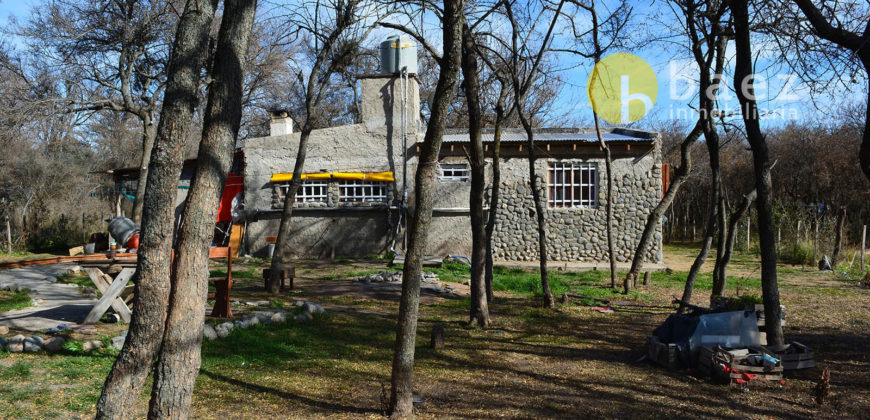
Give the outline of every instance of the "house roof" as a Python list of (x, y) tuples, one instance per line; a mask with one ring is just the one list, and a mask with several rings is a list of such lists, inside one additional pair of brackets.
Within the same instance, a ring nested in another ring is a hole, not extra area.
[[(597, 133), (575, 129), (542, 129), (535, 132), (535, 141), (548, 142), (573, 142), (598, 143)], [(619, 129), (614, 129), (602, 133), (602, 137), (605, 142), (634, 143), (653, 143), (657, 137), (655, 133), (637, 130)], [(442, 139), (443, 143), (466, 143), (470, 142), (468, 133), (457, 130), (450, 130)], [(526, 142), (528, 138), (525, 132), (513, 129), (504, 131), (501, 136), (501, 142)], [(490, 129), (482, 133), (482, 142), (494, 142), (494, 136)]]

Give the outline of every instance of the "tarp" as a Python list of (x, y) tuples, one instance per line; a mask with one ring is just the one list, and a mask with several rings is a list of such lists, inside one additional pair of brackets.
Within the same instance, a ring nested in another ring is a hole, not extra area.
[(216, 222), (226, 222), (232, 220), (232, 216), (233, 200), (237, 195), (241, 194), (244, 188), (244, 177), (240, 175), (229, 174), (227, 178), (224, 190), (220, 202)]
[[(352, 180), (372, 181), (393, 182), (395, 181), (393, 172), (318, 172), (316, 173), (303, 173), (301, 176), (302, 180), (327, 180), (331, 179)], [(293, 177), (293, 173), (274, 173), (270, 179), (270, 182), (287, 182), (291, 181)]]
[(652, 333), (663, 343), (676, 344), (679, 349), (679, 358), (684, 365), (689, 366), (702, 347), (720, 345), (730, 348), (757, 346), (761, 344), (761, 338), (758, 328), (756, 311), (735, 311), (698, 315), (671, 315)]

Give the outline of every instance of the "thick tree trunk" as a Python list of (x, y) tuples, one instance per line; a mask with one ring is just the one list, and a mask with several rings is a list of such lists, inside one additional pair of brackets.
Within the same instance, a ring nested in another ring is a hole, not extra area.
[(549, 281), (547, 264), (548, 258), (546, 220), (544, 207), (540, 189), (537, 184), (537, 174), (535, 166), (536, 160), (536, 156), (533, 130), (529, 121), (523, 110), (522, 111), (518, 105), (517, 109), (521, 122), (526, 132), (528, 140), (527, 144), (528, 150), (530, 188), (532, 193), (538, 230), (539, 266), (540, 270), (544, 307), (555, 308), (555, 301), (549, 285)]
[(164, 331), (170, 287), (170, 266), (174, 224), (175, 199), (183, 160), (183, 139), (187, 137), (194, 110), (198, 103), (198, 89), (207, 49), (208, 31), (214, 16), (217, 0), (188, 0), (179, 22), (167, 76), (167, 86), (156, 139), (150, 163), (142, 219), (141, 236), (135, 286), (134, 312), (126, 341), (107, 378), (97, 405), (96, 419), (132, 418), (132, 409), (149, 374)]
[(752, 55), (749, 22), (748, 0), (733, 0), (732, 6), (735, 34), (735, 63), (734, 86), (745, 87), (736, 89), (746, 129), (747, 138), (752, 150), (757, 194), (757, 214), (759, 229), (761, 264), (762, 296), (765, 309), (767, 340), (770, 345), (780, 345), (785, 342), (780, 321), (781, 317), (780, 302), (777, 278), (776, 255), (772, 206), (772, 182), (770, 172), (770, 160), (768, 146), (760, 128), (759, 117), (751, 83), (753, 59)]
[(486, 231), (484, 211), (485, 163), (481, 131), (482, 122), (479, 95), (478, 61), (475, 51), (473, 36), (465, 22), (463, 29), (462, 63), (463, 85), (467, 102), (469, 126), (471, 178), (471, 186), (469, 200), (470, 218), (472, 238), (471, 275), (470, 283), (471, 293), (470, 316), (470, 323), (475, 323), (482, 327), (487, 327), (490, 321), (488, 306), (487, 292), (484, 275), (486, 258)]
[(151, 155), (157, 134), (157, 128), (150, 113), (146, 113), (144, 118), (142, 118), (143, 130), (143, 136), (142, 155), (140, 165), (136, 196), (135, 196), (132, 210), (131, 219), (137, 224), (141, 224), (143, 206), (144, 204), (144, 193), (147, 187), (148, 166), (149, 166)]
[(831, 262), (832, 267), (836, 271), (836, 267), (839, 262), (841, 252), (842, 244), (842, 238), (846, 220), (846, 206), (840, 208), (837, 215), (835, 236), (834, 245)]
[[(634, 253), (630, 270), (628, 274), (632, 278), (636, 277), (643, 267), (643, 260), (650, 247), (660, 220), (667, 210), (671, 207), (671, 221), (673, 216), (672, 204), (682, 184), (687, 180), (691, 170), (691, 149), (703, 131), (703, 121), (699, 119), (694, 128), (681, 143), (681, 164), (676, 170), (668, 190), (660, 201), (653, 209), (647, 218), (643, 232)], [(673, 221), (669, 222), (672, 230)]]
[(208, 280), (209, 247), (212, 240), (219, 201), (231, 166), (242, 113), (242, 95), (247, 48), (258, 0), (226, 0), (211, 75), (213, 80), (209, 86), (203, 131), (197, 158), (198, 164), (183, 215), (174, 262), (168, 319), (155, 373), (149, 410), (149, 419), (187, 418), (195, 382), (200, 365), (200, 353)]
[(721, 259), (717, 263), (712, 292), (711, 299), (716, 296), (722, 296), (727, 286), (727, 267), (733, 254), (737, 231), (737, 225), (742, 218), (746, 217), (757, 194), (755, 190), (753, 190), (743, 198), (737, 210), (729, 216), (727, 227), (727, 234)]
[(413, 413), (413, 367), (423, 256), (428, 239), (429, 227), (434, 198), (433, 193), (436, 168), (449, 105), (454, 93), (460, 66), (463, 18), (462, 17), (462, 0), (448, 0), (444, 2), (443, 25), (443, 54), (438, 82), (434, 94), (433, 104), (424, 139), (418, 159), (418, 166), (415, 178), (414, 200), (415, 206), (411, 219), (409, 241), (403, 273), (402, 291), (398, 317), (396, 340), (392, 364), (390, 409), (392, 418), (409, 418)]

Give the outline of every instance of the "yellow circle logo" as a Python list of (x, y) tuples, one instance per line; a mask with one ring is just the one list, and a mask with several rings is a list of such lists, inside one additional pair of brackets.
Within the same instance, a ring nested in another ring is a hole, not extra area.
[(587, 85), (587, 95), (594, 111), (603, 119), (613, 124), (627, 124), (641, 119), (652, 109), (657, 98), (658, 88), (657, 80), (653, 69), (641, 58), (632, 54), (624, 53), (615, 53), (604, 58), (596, 64), (589, 78)]

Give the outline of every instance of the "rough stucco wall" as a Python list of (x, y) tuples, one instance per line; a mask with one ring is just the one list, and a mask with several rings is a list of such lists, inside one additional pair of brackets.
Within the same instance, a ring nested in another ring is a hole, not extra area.
[[(548, 251), (553, 261), (601, 262), (607, 260), (606, 217), (605, 205), (606, 177), (603, 159), (592, 158), (588, 159), (551, 159), (553, 160), (598, 163), (598, 208), (547, 208)], [(617, 262), (628, 262), (642, 231), (647, 216), (661, 196), (661, 168), (655, 162), (654, 154), (650, 154), (636, 161), (634, 156), (615, 158), (613, 162), (615, 181), (614, 187), (617, 193), (614, 209)], [(538, 259), (537, 244), (537, 225), (534, 215), (534, 205), (529, 185), (527, 160), (521, 159), (507, 159), (502, 166), (502, 198), (498, 209), (496, 229), (494, 239), (494, 258), (498, 260), (515, 261), (533, 261)], [(545, 200), (547, 195), (546, 186), (548, 159), (539, 159), (536, 163), (536, 170)], [(654, 245), (646, 257), (646, 261), (661, 262), (661, 227), (655, 235)]]

